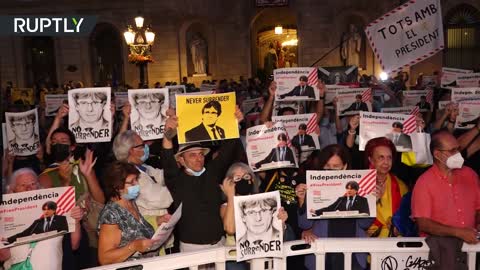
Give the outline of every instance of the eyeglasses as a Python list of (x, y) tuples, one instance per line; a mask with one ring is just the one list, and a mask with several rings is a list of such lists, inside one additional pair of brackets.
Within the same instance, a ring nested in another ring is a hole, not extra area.
[(138, 145), (131, 147), (134, 148), (144, 148), (145, 147), (145, 143), (141, 143), (143, 144), (138, 144)]
[(268, 213), (269, 213), (273, 210), (270, 208), (268, 209), (252, 210), (247, 210), (245, 213), (245, 215), (249, 216), (262, 215)]
[(34, 124), (34, 121), (26, 121), (23, 123), (16, 122), (12, 123), (13, 128), (14, 127), (25, 127), (30, 126)]
[(247, 173), (247, 174), (242, 175), (244, 176), (234, 176), (233, 179), (234, 182), (239, 182), (237, 181), (244, 180), (248, 181), (252, 180), (252, 176), (251, 175)]
[(78, 102), (78, 104), (80, 107), (86, 107), (90, 106), (94, 107), (98, 107), (104, 104), (102, 103), (104, 102), (99, 101), (87, 102), (82, 101)]
[(137, 101), (137, 105), (140, 106), (155, 105), (161, 103), (159, 100), (152, 100), (150, 101)]

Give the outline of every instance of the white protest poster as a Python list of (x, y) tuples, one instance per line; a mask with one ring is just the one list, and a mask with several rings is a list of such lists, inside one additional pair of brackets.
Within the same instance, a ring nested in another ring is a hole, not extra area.
[(348, 89), (349, 87), (350, 86), (338, 85), (325, 85), (326, 87), (325, 95), (324, 106), (327, 108), (332, 109), (334, 108), (333, 103), (333, 101), (335, 97), (337, 94), (337, 90), (340, 89)]
[(5, 113), (6, 121), (6, 127), (8, 143), (8, 149), (13, 152), (14, 155), (19, 156), (28, 156), (37, 153), (40, 146), (39, 133), (38, 114), (37, 109), (33, 109), (28, 111), (16, 113), (8, 112)]
[[(201, 84), (200, 89), (199, 87), (201, 93), (202, 92), (206, 92), (215, 93), (217, 88), (216, 84)], [(198, 92), (197, 94), (199, 94)]]
[(319, 92), (316, 86), (318, 82), (318, 69), (311, 67), (299, 67), (297, 68), (283, 68), (274, 70), (274, 79), (277, 84), (276, 96), (275, 99), (278, 100), (319, 100)]
[(468, 73), (470, 74), (465, 74), (457, 75), (456, 81), (457, 87), (461, 88), (476, 87), (480, 87), (480, 73)]
[(340, 116), (357, 114), (361, 111), (372, 111), (372, 107), (371, 103), (372, 97), (372, 90), (369, 88), (351, 88), (347, 89), (338, 89), (336, 97), (337, 99), (337, 114)]
[(471, 88), (451, 88), (451, 101), (454, 103), (458, 103), (465, 100), (471, 100), (480, 99), (480, 87), (473, 87)]
[(242, 261), (255, 258), (274, 257), (278, 257), (282, 256), (283, 242), (283, 226), (282, 222), (278, 217), (279, 210), (281, 206), (279, 191), (244, 196), (234, 196), (234, 203), (235, 222), (236, 232), (236, 247), (237, 261)]
[(421, 85), (424, 87), (437, 87), (437, 76), (435, 75), (423, 75)]
[(55, 116), (58, 112), (59, 108), (63, 105), (64, 102), (68, 102), (68, 97), (66, 94), (62, 94), (52, 95), (49, 94), (45, 95), (45, 102), (46, 106), (45, 111), (45, 116)]
[(169, 221), (161, 224), (157, 229), (155, 233), (152, 237), (151, 239), (155, 241), (154, 246), (150, 249), (154, 250), (158, 248), (164, 244), (170, 237), (176, 224), (177, 224), (180, 219), (182, 215), (182, 208), (183, 204), (181, 203), (180, 205), (171, 217)]
[(469, 101), (463, 101), (459, 103), (459, 114), (456, 119), (455, 128), (460, 129), (470, 129), (476, 126), (479, 121), (480, 113), (480, 100), (473, 100)]
[(75, 188), (71, 186), (65, 187), (43, 189), (17, 193), (4, 194), (2, 200), (0, 207), (0, 231), (7, 240), (7, 242), (14, 245), (50, 237), (62, 231), (71, 232), (75, 230), (75, 221), (70, 217), (69, 212), (75, 205)]
[(433, 90), (431, 89), (427, 89), (425, 90), (412, 90), (402, 91), (403, 97), (403, 106), (415, 106), (419, 107), (420, 112), (425, 112), (434, 110), (433, 109)]
[(259, 120), (260, 114), (263, 108), (264, 102), (263, 98), (257, 98), (253, 99), (247, 99), (243, 101), (241, 105), (242, 111), (246, 120), (252, 125), (257, 125), (259, 124)]
[(305, 113), (305, 105), (303, 101), (291, 101), (285, 102), (281, 101), (283, 102), (274, 102), (274, 106), (273, 110), (272, 115), (277, 116), (275, 115), (280, 115), (280, 112), (285, 110), (289, 110), (293, 111), (297, 114), (301, 114)]
[(454, 68), (442, 67), (441, 84), (443, 86), (448, 85), (456, 81), (458, 75), (461, 75), (470, 73), (474, 72), (472, 70), (458, 69)]
[(116, 111), (120, 111), (122, 110), (124, 105), (128, 102), (128, 92), (116, 92), (114, 93), (115, 99), (115, 103)]
[(411, 115), (415, 115), (419, 112), (419, 108), (416, 106), (405, 106), (403, 107), (398, 107), (382, 108), (381, 111), (383, 113), (402, 114)]
[(168, 87), (169, 95), (169, 107), (175, 109), (176, 107), (176, 95), (178, 95), (186, 93), (186, 90), (185, 85), (174, 85), (172, 86), (166, 86), (167, 89)]
[(247, 146), (247, 156), (249, 164), (254, 171), (260, 171), (286, 167), (298, 167), (296, 156), (294, 153), (287, 131), (281, 122), (277, 122), (270, 128), (264, 125), (255, 126), (247, 129), (247, 134), (246, 138)]
[(164, 126), (166, 118), (166, 112), (169, 107), (169, 98), (168, 94), (169, 90), (166, 88), (155, 88), (153, 89), (132, 89), (128, 90), (128, 99), (131, 106), (131, 112), (130, 117), (131, 129), (135, 131), (144, 140), (151, 140), (163, 138), (164, 130)]
[(360, 115), (360, 127), (359, 150), (364, 152), (365, 146), (370, 139), (381, 137), (385, 137), (391, 140), (395, 145), (398, 152), (407, 152), (412, 150), (412, 143), (409, 134), (413, 133), (416, 129), (416, 116), (414, 115), (395, 114), (385, 113), (361, 112)]
[(110, 108), (111, 104), (111, 87), (102, 87), (100, 88), (81, 88), (70, 90), (68, 92), (69, 116), (69, 129), (74, 133), (77, 143), (100, 142), (107, 142), (111, 140), (112, 134), (112, 117)]
[(376, 170), (339, 170), (313, 171), (307, 170), (306, 181), (307, 188), (306, 203), (307, 218), (311, 219), (332, 218), (347, 218), (370, 217), (376, 217), (376, 198), (373, 192), (376, 187)]
[(449, 104), (453, 104), (452, 101), (439, 101), (438, 104), (438, 110), (445, 110), (446, 108)]
[(411, 66), (432, 56), (444, 48), (444, 40), (442, 18), (442, 13), (440, 4), (440, 0), (424, 0), (420, 1), (409, 1), (401, 5), (367, 25), (365, 31), (371, 46), (383, 70), (388, 73), (396, 72), (403, 67)]
[(311, 114), (302, 114), (279, 116), (273, 116), (271, 121), (278, 122), (282, 122), (287, 132), (290, 139), (292, 145), (297, 155), (297, 160), (300, 160), (300, 164), (310, 155), (312, 151), (316, 149), (320, 149), (319, 137), (320, 133), (320, 129), (317, 123), (317, 116), (316, 112)]

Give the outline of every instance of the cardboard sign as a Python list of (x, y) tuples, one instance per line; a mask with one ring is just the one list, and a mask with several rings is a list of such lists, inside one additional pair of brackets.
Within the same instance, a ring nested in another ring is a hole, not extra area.
[(281, 257), (283, 249), (283, 225), (281, 221), (278, 217), (279, 210), (281, 206), (280, 195), (277, 191), (245, 196), (234, 196), (234, 205), (236, 236), (236, 247), (237, 261), (242, 261), (254, 258), (275, 257)]
[(301, 68), (283, 68), (274, 70), (274, 80), (276, 81), (277, 85), (276, 95), (275, 100), (319, 100), (319, 91), (316, 87), (318, 80), (317, 68), (303, 67)]
[(376, 217), (376, 198), (373, 192), (376, 186), (376, 170), (336, 170), (334, 171), (328, 170), (326, 171), (307, 171), (307, 192), (306, 201), (307, 217), (310, 219), (331, 218)]
[(441, 6), (439, 0), (424, 0), (422, 1), (410, 1), (396, 8), (372, 22), (367, 26), (365, 31), (371, 46), (383, 70), (388, 73), (396, 72), (403, 67), (411, 66), (432, 56), (444, 48), (444, 41)]
[(152, 89), (132, 89), (128, 90), (128, 99), (131, 106), (131, 112), (130, 117), (131, 129), (135, 131), (144, 140), (151, 140), (163, 138), (165, 121), (166, 121), (166, 112), (169, 107), (169, 90), (166, 88), (156, 88)]
[(40, 146), (38, 115), (37, 109), (33, 109), (25, 112), (15, 113), (7, 112), (5, 113), (6, 121), (6, 127), (9, 150), (13, 152), (14, 155), (19, 156), (28, 156), (37, 153)]
[(234, 92), (229, 93), (205, 95), (177, 95), (176, 99), (178, 122), (178, 140), (180, 144), (193, 142), (221, 140), (235, 138), (239, 138), (238, 122), (235, 116), (236, 101)]
[(69, 107), (69, 129), (74, 133), (77, 143), (100, 142), (106, 142), (111, 140), (112, 134), (112, 117), (110, 109), (111, 103), (111, 87), (104, 87), (102, 88), (83, 88), (73, 89), (68, 91)]

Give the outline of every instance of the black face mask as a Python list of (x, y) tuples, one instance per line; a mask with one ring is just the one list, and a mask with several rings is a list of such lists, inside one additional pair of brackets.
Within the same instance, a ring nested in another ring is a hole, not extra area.
[(56, 143), (58, 144), (54, 144), (51, 146), (51, 150), (52, 156), (55, 162), (61, 162), (67, 159), (70, 155), (70, 145), (66, 144), (62, 144)]
[(235, 190), (238, 195), (248, 195), (252, 193), (253, 191), (253, 182), (251, 183), (248, 181), (243, 179), (235, 183)]

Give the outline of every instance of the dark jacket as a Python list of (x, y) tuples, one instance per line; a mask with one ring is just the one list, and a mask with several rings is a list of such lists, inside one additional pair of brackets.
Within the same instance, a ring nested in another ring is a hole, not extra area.
[(461, 249), (463, 245), (463, 240), (454, 237), (438, 236), (428, 236), (425, 240), (430, 249), (429, 254), (429, 258), (430, 262), (425, 262), (425, 269), (434, 270), (468, 270), (467, 262), (467, 258), (466, 254), (461, 252)]
[(291, 91), (285, 94), (279, 96), (282, 99), (288, 96), (304, 96), (310, 98), (315, 98), (315, 93), (313, 87), (306, 85), (304, 90), (302, 95), (301, 93), (300, 95), (301, 89), (301, 87), (299, 86), (294, 87)]
[[(204, 125), (202, 123), (197, 126), (185, 132), (185, 138), (186, 142), (202, 141), (206, 141), (213, 140), (210, 136)], [(224, 139), (225, 137), (225, 133), (222, 127), (215, 126), (214, 125), (218, 139)]]
[(358, 110), (357, 107), (357, 103), (355, 102), (351, 104), (350, 107), (349, 107), (341, 112), (343, 114), (350, 111), (369, 111), (368, 108), (367, 104), (364, 102), (360, 102)]
[[(280, 161), (280, 151), (279, 147), (274, 147), (271, 151), (267, 156), (266, 158), (256, 163), (255, 166), (257, 168), (261, 167), (262, 164), (266, 164), (268, 163)], [(286, 146), (286, 151), (284, 161), (288, 161), (294, 165), (295, 165), (295, 159), (293, 151), (288, 147)]]
[(295, 135), (292, 140), (292, 145), (293, 145), (298, 148), (301, 148), (301, 146), (306, 146), (304, 145), (311, 147), (316, 147), (313, 139), (311, 135), (305, 134), (304, 137), (303, 142), (300, 146), (300, 135)]
[[(338, 210), (339, 211), (347, 211), (346, 207), (347, 203), (347, 196), (343, 196), (338, 198), (335, 202), (327, 207), (321, 209), (315, 210), (315, 214), (318, 216), (323, 214), (323, 212), (330, 212)], [(361, 213), (366, 213), (366, 214), (370, 215), (368, 201), (365, 197), (357, 195), (356, 195), (351, 207), (350, 210), (358, 210), (360, 214)]]
[(47, 231), (44, 231), (45, 220), (44, 218), (40, 218), (34, 221), (28, 228), (21, 232), (8, 238), (8, 242), (11, 243), (16, 242), (17, 238), (29, 236), (33, 234), (37, 234), (46, 232), (51, 231), (58, 231), (56, 232), (64, 231), (68, 231), (68, 224), (65, 216), (58, 215), (54, 215), (49, 228)]

